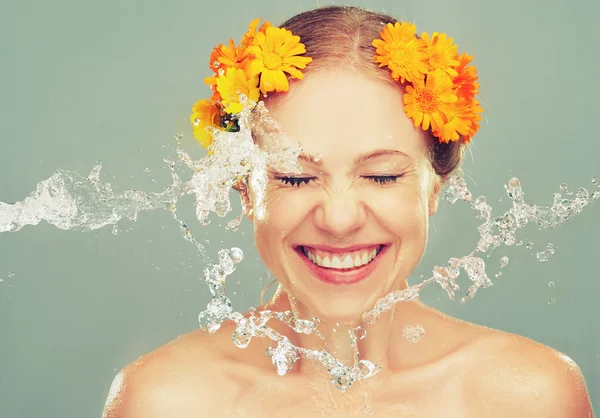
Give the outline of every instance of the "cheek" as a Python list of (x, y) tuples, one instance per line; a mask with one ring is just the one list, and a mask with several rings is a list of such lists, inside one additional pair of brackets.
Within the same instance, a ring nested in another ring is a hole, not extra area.
[(426, 193), (416, 184), (410, 185), (409, 184), (383, 192), (377, 193), (373, 193), (369, 203), (372, 211), (391, 231), (401, 236), (412, 235), (421, 235), (426, 234), (428, 225), (428, 201), (426, 197)]
[(255, 219), (254, 224), (254, 232), (257, 249), (267, 266), (272, 265), (272, 261), (281, 257), (281, 252), (289, 249), (289, 245), (285, 240), (295, 229), (299, 227), (306, 218), (308, 213), (309, 206), (306, 199), (301, 197), (301, 191), (283, 193), (283, 191), (274, 190), (272, 191), (267, 191), (264, 207), (265, 216), (261, 219)]

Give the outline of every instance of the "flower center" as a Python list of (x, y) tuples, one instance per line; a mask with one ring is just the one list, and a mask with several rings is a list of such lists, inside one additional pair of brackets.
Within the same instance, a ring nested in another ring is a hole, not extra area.
[(434, 68), (444, 69), (448, 68), (449, 64), (449, 60), (447, 54), (446, 54), (442, 51), (436, 50), (433, 54), (429, 59), (429, 61), (430, 65)]
[(437, 97), (430, 89), (426, 88), (422, 88), (417, 90), (415, 97), (420, 111), (424, 113), (431, 113), (437, 110), (439, 106), (438, 102)]
[(393, 66), (397, 68), (404, 68), (408, 67), (410, 63), (413, 59), (412, 54), (412, 49), (406, 47), (406, 45), (397, 43), (391, 45), (390, 52), (390, 67)]
[(271, 52), (264, 55), (264, 64), (267, 69), (272, 70), (278, 69), (280, 68), (282, 64), (282, 60), (280, 56), (275, 53)]

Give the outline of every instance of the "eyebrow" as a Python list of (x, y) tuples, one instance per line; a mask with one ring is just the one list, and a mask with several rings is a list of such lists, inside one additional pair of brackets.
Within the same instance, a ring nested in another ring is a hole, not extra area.
[[(354, 165), (357, 165), (370, 159), (386, 155), (398, 155), (408, 159), (412, 160), (409, 155), (401, 151), (393, 149), (379, 149), (361, 154), (354, 159)], [(318, 159), (314, 156), (306, 153), (302, 153), (297, 157), (300, 159), (308, 162), (320, 167), (324, 166), (323, 165), (322, 159)]]

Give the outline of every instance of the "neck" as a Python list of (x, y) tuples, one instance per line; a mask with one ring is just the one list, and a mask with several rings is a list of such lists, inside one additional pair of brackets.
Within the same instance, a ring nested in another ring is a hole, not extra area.
[[(395, 341), (394, 337), (399, 334), (392, 331), (403, 325), (400, 324), (403, 311), (411, 308), (412, 303), (398, 303), (390, 311), (383, 313), (379, 319), (373, 324), (366, 324), (362, 319), (362, 314), (355, 319), (341, 323), (321, 317), (317, 330), (308, 335), (295, 332), (288, 328), (277, 326), (279, 332), (288, 337), (295, 346), (313, 350), (325, 350), (346, 366), (353, 366), (361, 359), (369, 360), (387, 370), (393, 365)], [(280, 286), (275, 295), (265, 308), (278, 311), (291, 311), (296, 319), (310, 319), (315, 316), (308, 307), (292, 297)], [(308, 376), (318, 376), (329, 377), (313, 361), (301, 358), (294, 367), (293, 372)], [(365, 339), (360, 337), (366, 335)]]

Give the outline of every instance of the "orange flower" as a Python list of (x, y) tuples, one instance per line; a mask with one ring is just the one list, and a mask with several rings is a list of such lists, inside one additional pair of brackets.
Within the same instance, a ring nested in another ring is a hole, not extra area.
[(453, 81), (458, 97), (463, 97), (470, 101), (478, 92), (479, 84), (476, 82), (478, 78), (476, 67), (467, 65), (472, 61), (473, 57), (463, 53), (460, 57), (460, 63), (457, 69), (458, 76)]
[(265, 32), (257, 32), (253, 44), (246, 49), (247, 53), (253, 55), (246, 68), (249, 77), (254, 77), (260, 74), (260, 90), (264, 93), (272, 91), (284, 92), (289, 90), (289, 83), (285, 73), (289, 74), (296, 79), (302, 79), (303, 75), (299, 68), (303, 69), (311, 62), (313, 58), (300, 56), (306, 52), (304, 44), (300, 43), (300, 38), (287, 29), (270, 26), (266, 28)]
[(446, 114), (447, 121), (441, 130), (433, 133), (443, 142), (457, 141), (460, 139), (460, 135), (467, 135), (470, 131), (470, 123), (474, 116), (475, 116), (468, 107), (466, 100), (461, 98), (451, 106), (449, 111)]
[(218, 44), (213, 50), (210, 55), (210, 59), (209, 64), (210, 69), (217, 73), (221, 64), (219, 61), (219, 58), (222, 53), (221, 50), (222, 44)]
[(213, 50), (210, 57), (210, 68), (216, 73), (211, 77), (204, 78), (204, 83), (210, 85), (213, 90), (215, 89), (216, 81), (219, 75), (224, 74), (228, 68), (242, 68), (244, 64), (243, 63), (245, 56), (245, 49), (236, 48), (234, 41), (230, 39), (227, 46), (220, 44), (216, 47)]
[(239, 44), (239, 48), (245, 49), (253, 44), (255, 37), (258, 32), (266, 33), (266, 29), (272, 26), (272, 24), (268, 22), (264, 22), (258, 29), (258, 25), (262, 19), (261, 18), (257, 18), (250, 23), (248, 31), (244, 34)]
[(193, 134), (196, 139), (203, 147), (207, 148), (212, 142), (212, 134), (206, 129), (208, 126), (223, 130), (220, 126), (220, 110), (218, 106), (214, 101), (208, 100), (199, 100), (194, 105), (190, 117), (190, 121), (193, 126)]
[(456, 77), (458, 74), (456, 68), (460, 63), (458, 59), (457, 45), (452, 43), (454, 38), (448, 38), (446, 34), (444, 33), (439, 34), (435, 31), (430, 38), (429, 33), (423, 32), (421, 36), (427, 45), (430, 52), (430, 55), (427, 61), (431, 72), (432, 71), (439, 69), (447, 74), (452, 78)]
[(415, 37), (416, 26), (405, 22), (402, 23), (397, 22), (393, 26), (390, 22), (380, 33), (381, 39), (373, 40), (372, 44), (376, 49), (375, 61), (380, 64), (380, 67), (386, 66), (392, 71), (392, 77), (396, 80), (400, 79), (401, 84), (407, 81), (412, 82), (416, 80), (422, 80), (429, 70), (427, 62), (430, 53), (425, 42)]
[(462, 142), (466, 143), (470, 142), (471, 138), (479, 131), (480, 127), (478, 122), (482, 120), (482, 117), (478, 113), (484, 112), (483, 111), (478, 100), (473, 100), (469, 107), (470, 112), (475, 116), (470, 120), (469, 125), (469, 130), (467, 134), (463, 138)]
[(431, 124), (432, 130), (441, 132), (447, 120), (448, 115), (452, 113), (452, 104), (458, 100), (458, 98), (452, 89), (453, 85), (449, 76), (438, 69), (428, 74), (426, 80), (416, 80), (413, 84), (406, 87), (406, 92), (404, 95), (404, 108), (407, 114), (414, 122), (415, 127), (421, 126), (423, 130), (428, 130)]

